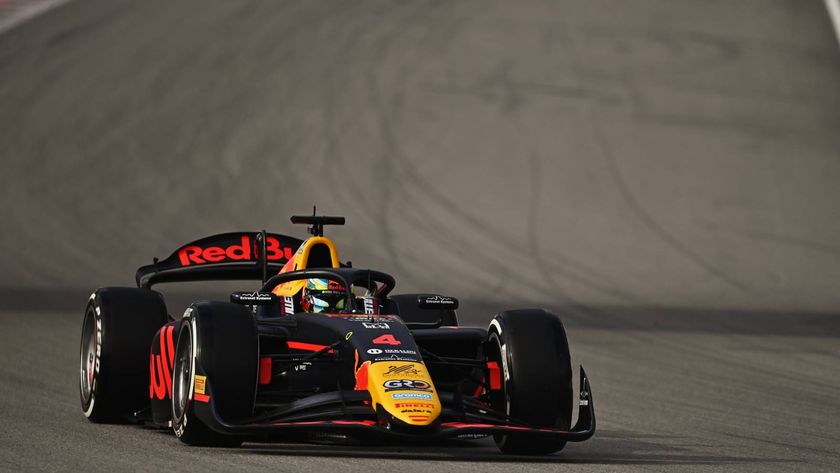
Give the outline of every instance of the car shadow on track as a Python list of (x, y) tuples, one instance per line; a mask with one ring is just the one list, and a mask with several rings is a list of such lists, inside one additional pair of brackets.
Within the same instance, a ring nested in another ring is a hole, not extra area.
[(777, 463), (794, 463), (788, 459), (725, 455), (708, 453), (703, 450), (718, 450), (705, 445), (693, 445), (687, 440), (672, 436), (642, 435), (629, 432), (602, 431), (593, 439), (583, 444), (568, 444), (564, 450), (556, 454), (543, 456), (505, 455), (499, 452), (491, 439), (471, 440), (456, 440), (445, 443), (422, 445), (378, 445), (306, 444), (277, 443), (273, 444), (256, 444), (248, 443), (236, 451), (245, 454), (288, 456), (305, 456), (362, 459), (377, 459), (503, 463), (577, 463), (581, 464), (630, 465), (707, 465)]

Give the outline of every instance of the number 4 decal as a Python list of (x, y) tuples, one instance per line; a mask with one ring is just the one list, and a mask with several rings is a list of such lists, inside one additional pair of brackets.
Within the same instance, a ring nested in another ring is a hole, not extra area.
[(382, 345), (399, 345), (402, 343), (398, 340), (391, 334), (384, 334), (372, 340), (372, 343)]

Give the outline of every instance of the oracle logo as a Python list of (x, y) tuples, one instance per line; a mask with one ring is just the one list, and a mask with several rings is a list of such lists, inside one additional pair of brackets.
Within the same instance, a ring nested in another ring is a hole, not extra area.
[[(203, 264), (220, 262), (228, 260), (233, 261), (247, 261), (252, 260), (252, 249), (251, 240), (248, 235), (243, 235), (240, 240), (240, 244), (233, 244), (225, 248), (218, 246), (208, 246), (203, 248), (195, 245), (189, 245), (182, 248), (178, 251), (178, 256), (182, 266), (199, 265)], [(269, 236), (266, 239), (266, 252), (267, 260), (272, 261), (285, 260), (291, 259), (293, 253), (293, 249), (289, 247), (282, 248), (279, 241), (275, 237)]]

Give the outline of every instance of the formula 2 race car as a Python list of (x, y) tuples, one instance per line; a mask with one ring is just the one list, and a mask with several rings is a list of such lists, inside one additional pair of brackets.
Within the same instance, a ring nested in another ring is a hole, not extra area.
[[(135, 421), (173, 430), (178, 439), (189, 445), (238, 447), (243, 441), (339, 440), (352, 442), (435, 441), (445, 438), (476, 438), (492, 435), (502, 453), (547, 454), (561, 450), (568, 441), (584, 441), (595, 433), (594, 407), (588, 377), (581, 366), (578, 417), (573, 428), (573, 376), (566, 333), (559, 317), (543, 309), (512, 310), (496, 314), (487, 329), (458, 326), (456, 298), (432, 294), (391, 294), (396, 282), (390, 275), (341, 263), (334, 243), (323, 235), (324, 225), (344, 224), (344, 217), (294, 216), (291, 222), (308, 224), (312, 236), (304, 240), (264, 232), (219, 234), (182, 246), (168, 258), (137, 269), (137, 288), (109, 287), (97, 289), (89, 299), (84, 318), (80, 354), (80, 388), (82, 411), (92, 423)], [(180, 319), (169, 316), (162, 294), (151, 289), (156, 283), (200, 280), (262, 280), (262, 287), (231, 294), (230, 301), (200, 301), (192, 303)], [(345, 304), (339, 309), (307, 311), (304, 295), (312, 281), (320, 281)]]

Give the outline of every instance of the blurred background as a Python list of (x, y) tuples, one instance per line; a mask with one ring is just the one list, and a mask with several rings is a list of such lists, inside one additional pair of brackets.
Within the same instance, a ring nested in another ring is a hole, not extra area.
[[(327, 229), (345, 260), (395, 274), (399, 291), (435, 291), (461, 297), (465, 322), (483, 326), (496, 310), (530, 304), (564, 311), (576, 359), (587, 360), (596, 395), (602, 395), (606, 433), (591, 448), (592, 458), (709, 465), (722, 457), (690, 450), (707, 448), (742, 466), (741, 454), (753, 455), (749, 468), (833, 469), (840, 461), (837, 427), (812, 425), (827, 412), (837, 419), (840, 245), (840, 49), (825, 2), (784, 0), (374, 1), (254, 1), (0, 0), (0, 251), (0, 305), (6, 340), (4, 366), (22, 359), (39, 369), (60, 359), (69, 384), (54, 396), (71, 407), (59, 427), (89, 428), (72, 404), (76, 342), (86, 295), (100, 285), (134, 285), (134, 270), (190, 241), (219, 232), (261, 229), (303, 237), (306, 229), (289, 224), (289, 215), (312, 212), (347, 216), (347, 226)], [(779, 427), (776, 415), (795, 399), (812, 407), (784, 420), (798, 425), (796, 453), (781, 453), (771, 442), (788, 441), (785, 432), (750, 442), (755, 430)], [(33, 311), (57, 328), (43, 336), (53, 344), (51, 358), (39, 358), (23, 340), (38, 341)], [(652, 383), (677, 402), (668, 409), (637, 399)], [(739, 400), (742, 417), (715, 406), (723, 393)], [(641, 425), (672, 434), (664, 440), (635, 431)], [(718, 444), (722, 430), (741, 433)], [(44, 466), (16, 459), (17, 468)]]
[(840, 50), (822, 2), (571, 1), (475, 2), (136, 2), (111, 0), (70, 2), (36, 22), (0, 36), (0, 141), (4, 269), (0, 288), (80, 288), (133, 283), (133, 270), (183, 243), (216, 232), (259, 229), (302, 235), (287, 219), (318, 205), (321, 213), (347, 215), (348, 226), (331, 230), (344, 259), (396, 273), (401, 289), (447, 291), (466, 297), (596, 305), (832, 310), (840, 309), (840, 86)]

